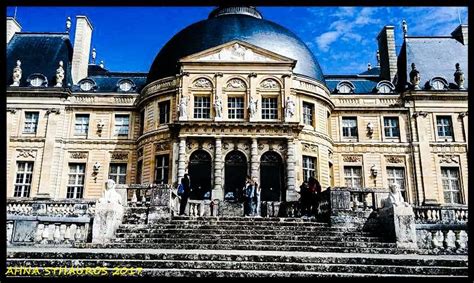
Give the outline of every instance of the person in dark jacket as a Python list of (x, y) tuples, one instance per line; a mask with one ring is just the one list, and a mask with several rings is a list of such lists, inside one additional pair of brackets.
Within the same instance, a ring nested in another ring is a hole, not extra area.
[(299, 190), (300, 196), (301, 212), (302, 216), (308, 216), (310, 215), (311, 207), (311, 193), (309, 189), (308, 182), (304, 181), (302, 185), (300, 187), (300, 192)]
[(184, 215), (185, 210), (190, 193), (191, 189), (190, 184), (190, 179), (188, 174), (185, 174), (183, 178), (181, 180), (181, 184), (183, 184), (184, 190), (183, 194), (181, 195), (180, 210), (180, 214), (178, 215)]
[(322, 190), (321, 186), (318, 180), (313, 177), (310, 177), (308, 182), (309, 190), (311, 195), (310, 197), (311, 207), (311, 211), (312, 215), (316, 215), (317, 211), (318, 200)]

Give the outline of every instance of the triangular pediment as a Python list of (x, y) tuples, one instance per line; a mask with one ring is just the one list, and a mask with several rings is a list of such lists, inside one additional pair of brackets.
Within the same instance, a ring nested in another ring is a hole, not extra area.
[(275, 63), (280, 62), (295, 63), (296, 61), (292, 59), (273, 52), (256, 46), (249, 43), (237, 40), (233, 40), (224, 44), (181, 58), (180, 62), (256, 62)]

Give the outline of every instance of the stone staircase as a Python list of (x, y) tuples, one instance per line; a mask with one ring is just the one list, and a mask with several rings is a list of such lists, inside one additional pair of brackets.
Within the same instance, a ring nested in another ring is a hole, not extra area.
[(467, 277), (468, 273), (467, 255), (430, 255), (424, 250), (398, 249), (396, 244), (376, 235), (353, 228), (330, 227), (327, 223), (318, 222), (313, 219), (289, 218), (206, 217), (176, 217), (153, 224), (145, 224), (143, 214), (147, 211), (140, 208), (131, 208), (126, 212), (124, 222), (116, 232), (116, 238), (109, 243), (77, 243), (74, 248), (56, 250), (40, 248), (9, 248), (7, 256), (7, 266), (35, 266), (43, 268), (49, 266), (113, 267), (142, 267), (142, 276), (204, 277), (336, 277)]

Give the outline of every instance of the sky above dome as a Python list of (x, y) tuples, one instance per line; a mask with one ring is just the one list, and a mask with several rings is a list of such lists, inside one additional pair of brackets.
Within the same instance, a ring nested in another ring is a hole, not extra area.
[[(401, 22), (404, 18), (408, 22), (408, 36), (438, 36), (449, 35), (460, 23), (467, 24), (468, 20), (467, 7), (257, 7), (265, 19), (278, 23), (292, 31), (306, 43), (319, 62), (324, 74), (357, 74), (366, 70), (368, 62), (376, 66), (377, 35), (384, 25), (395, 25), (397, 54), (402, 42)], [(113, 71), (128, 71), (147, 72), (161, 48), (175, 34), (190, 24), (207, 18), (214, 7), (17, 7), (16, 18), (25, 32), (65, 32), (65, 21), (69, 15), (73, 21), (70, 39), (74, 39), (75, 15), (84, 15), (89, 18), (94, 28), (91, 45), (97, 49), (97, 62), (103, 60), (107, 69)], [(15, 16), (15, 7), (7, 7), (7, 16)]]

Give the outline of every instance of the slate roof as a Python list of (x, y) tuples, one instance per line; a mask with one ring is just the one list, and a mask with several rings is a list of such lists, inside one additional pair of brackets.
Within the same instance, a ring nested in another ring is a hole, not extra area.
[(415, 63), (416, 67), (420, 74), (421, 78), (420, 87), (423, 89), (429, 80), (435, 77), (441, 77), (447, 80), (451, 88), (456, 89), (457, 87), (454, 81), (454, 74), (456, 70), (455, 64), (459, 63), (465, 78), (464, 86), (467, 90), (468, 84), (468, 46), (464, 45), (453, 37), (407, 37), (404, 42), (401, 49), (398, 63), (399, 75), (398, 86), (402, 89), (406, 88), (409, 81), (409, 74), (411, 70), (411, 64)]
[(65, 73), (64, 86), (72, 85), (71, 69), (71, 65), (73, 50), (68, 33), (39, 33), (21, 32), (14, 35), (7, 46), (6, 52), (7, 56), (6, 82), (9, 87), (13, 82), (12, 75), (13, 69), (16, 65), (17, 60), (21, 61), (22, 76), (20, 83), (20, 87), (28, 87), (27, 79), (31, 74), (39, 73), (47, 77), (49, 87), (56, 85), (56, 70), (59, 65), (59, 61), (63, 61), (63, 66)]

